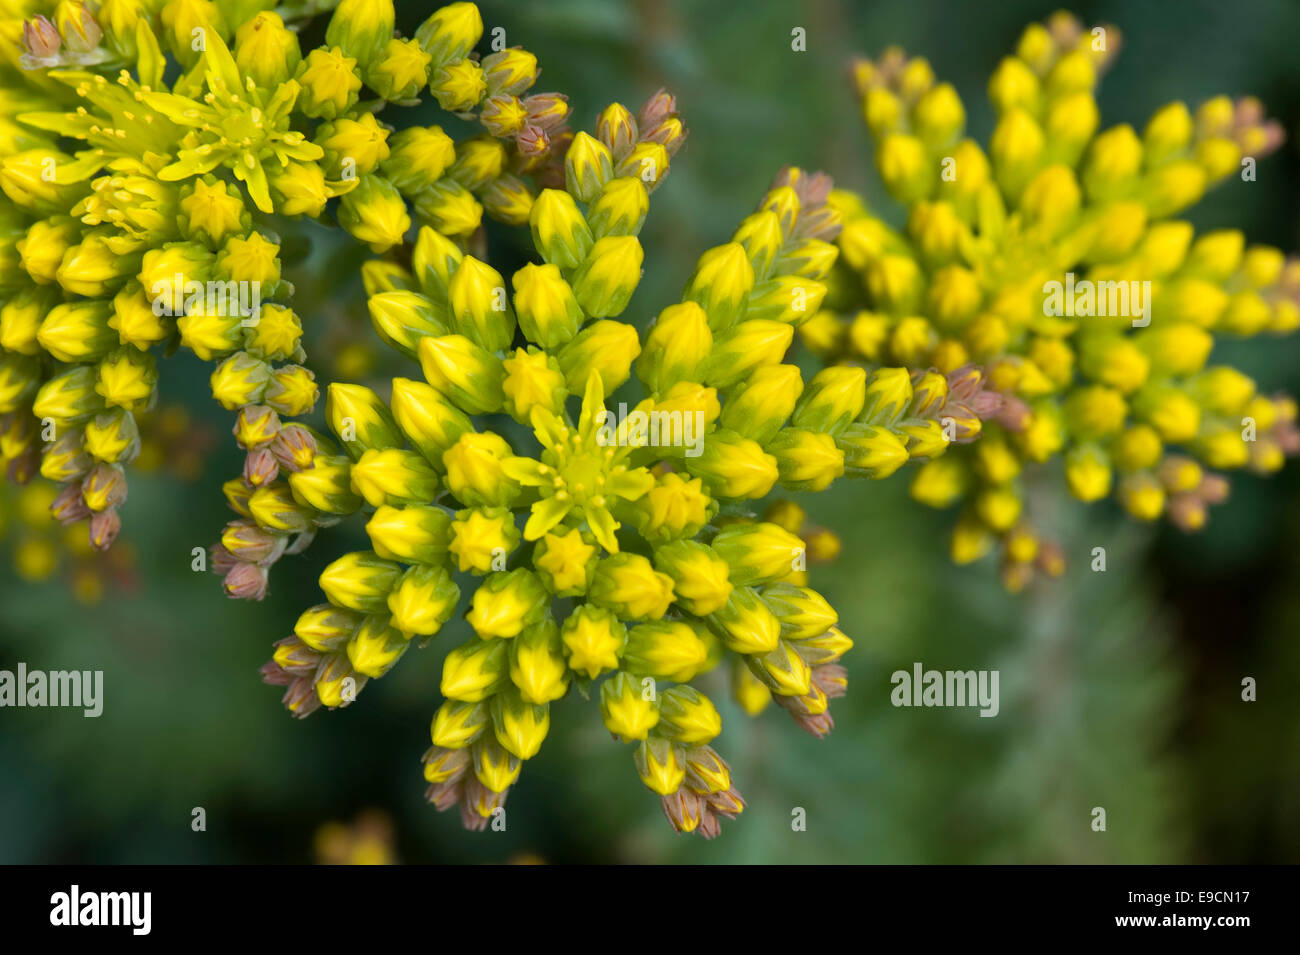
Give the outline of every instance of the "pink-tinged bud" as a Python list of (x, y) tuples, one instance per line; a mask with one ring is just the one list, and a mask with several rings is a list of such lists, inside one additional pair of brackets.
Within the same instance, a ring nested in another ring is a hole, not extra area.
[(653, 142), (663, 145), (670, 156), (675, 155), (688, 136), (688, 130), (678, 117), (668, 117), (662, 122), (643, 134), (642, 141)]
[(703, 796), (703, 801), (707, 803), (713, 813), (728, 819), (734, 819), (744, 808), (746, 804), (742, 796), (735, 788), (730, 788)]
[(240, 561), (225, 575), (223, 586), (227, 596), (236, 599), (262, 600), (266, 596), (268, 585), (268, 574), (266, 569), (252, 563)]
[(317, 443), (310, 431), (300, 425), (290, 424), (283, 427), (270, 445), (270, 450), (281, 468), (290, 472), (297, 472), (312, 466), (317, 452)]
[(314, 675), (296, 677), (289, 685), (288, 689), (282, 698), (282, 703), (291, 713), (296, 718), (304, 718), (321, 707), (321, 702), (315, 689)]
[(127, 498), (127, 484), (125, 475), (121, 468), (114, 465), (98, 463), (82, 481), (81, 490), (85, 505), (92, 511), (104, 511), (122, 504)]
[(65, 487), (55, 499), (50, 508), (51, 515), (63, 525), (69, 525), (90, 517), (90, 510), (86, 505), (79, 485), (73, 484)]
[(280, 666), (272, 659), (266, 662), (259, 670), (264, 684), (287, 686), (294, 682), (294, 676)]
[(508, 790), (498, 793), (487, 788), (475, 777), (469, 777), (465, 781), (460, 804), (462, 823), (466, 831), (483, 831), (491, 821), (497, 808), (503, 808)]
[(1015, 396), (1002, 395), (1002, 405), (991, 419), (1010, 432), (1017, 433), (1023, 431), (1028, 424), (1031, 416), (1030, 408), (1023, 400)]
[(121, 518), (115, 509), (109, 509), (92, 515), (89, 524), (89, 537), (91, 545), (97, 550), (102, 552), (108, 550), (121, 529)]
[(665, 816), (676, 831), (680, 833), (688, 833), (696, 831), (701, 822), (702, 810), (701, 801), (697, 795), (684, 786), (670, 794), (661, 798), (661, 803)]
[(706, 803), (702, 810), (700, 822), (695, 832), (707, 841), (721, 835), (721, 825), (718, 817)]
[(1202, 479), (1199, 489), (1200, 495), (1209, 504), (1221, 504), (1228, 499), (1230, 492), (1230, 485), (1228, 480), (1220, 474), (1206, 473)]
[(811, 668), (813, 684), (824, 693), (828, 699), (840, 698), (846, 695), (847, 689), (847, 670), (839, 664), (824, 664)]
[(237, 520), (229, 523), (223, 532), (221, 548), (232, 556), (232, 563), (245, 562), (260, 564), (272, 562), (282, 554), (288, 539), (287, 536), (270, 533), (259, 526), (253, 520)]
[(529, 125), (535, 126), (549, 133), (563, 126), (569, 115), (568, 97), (562, 94), (552, 92), (533, 95), (523, 99), (522, 104), (527, 113)]
[(209, 558), (212, 572), (224, 577), (240, 561), (223, 544), (212, 545), (209, 551)]
[(464, 779), (461, 775), (429, 786), (425, 793), (425, 798), (441, 813), (459, 804), (463, 790)]
[(247, 454), (243, 471), (244, 480), (250, 487), (257, 488), (265, 486), (275, 480), (279, 472), (278, 460), (268, 447), (262, 447), (251, 451)]
[(62, 39), (53, 23), (44, 16), (37, 16), (30, 20), (25, 21), (23, 27), (23, 38), (25, 49), (34, 57), (43, 59), (52, 57), (57, 54), (61, 46)]
[(290, 636), (276, 642), (272, 662), (278, 665), (286, 672), (296, 677), (314, 675), (320, 666), (322, 654), (318, 651), (312, 649), (296, 636)]
[(550, 147), (550, 140), (546, 131), (539, 126), (529, 123), (516, 136), (516, 145), (521, 155), (525, 157), (534, 157), (544, 155)]
[(677, 112), (675, 97), (662, 87), (643, 104), (636, 117), (639, 128), (644, 129), (650, 129), (657, 126), (666, 119)]

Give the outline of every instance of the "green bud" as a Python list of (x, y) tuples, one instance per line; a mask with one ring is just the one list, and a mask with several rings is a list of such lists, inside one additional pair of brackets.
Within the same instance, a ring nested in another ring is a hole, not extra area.
[(415, 446), (435, 468), (440, 468), (443, 455), (464, 433), (474, 431), (472, 421), (430, 385), (404, 378), (393, 379), (391, 408), (398, 426), (411, 444)]
[(563, 269), (574, 269), (587, 258), (594, 242), (591, 229), (569, 193), (554, 189), (543, 189), (531, 208), (529, 220), (534, 246), (547, 262)]
[(419, 340), (424, 337), (448, 334), (449, 330), (445, 322), (445, 313), (429, 299), (419, 293), (400, 290), (381, 292), (369, 297), (367, 305), (372, 324), (383, 341), (409, 357), (415, 358)]
[(399, 564), (381, 558), (371, 550), (347, 554), (328, 565), (320, 575), (319, 584), (329, 601), (336, 606), (365, 613), (382, 613), (386, 611), (388, 594), (393, 590), (403, 572)]

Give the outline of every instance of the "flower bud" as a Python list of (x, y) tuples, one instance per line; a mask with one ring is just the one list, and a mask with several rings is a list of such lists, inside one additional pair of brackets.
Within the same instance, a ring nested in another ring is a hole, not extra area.
[(640, 242), (634, 235), (603, 237), (595, 242), (573, 275), (573, 288), (575, 296), (588, 316), (595, 318), (606, 318), (618, 315), (626, 308), (640, 280), (642, 272), (643, 252)]
[(630, 629), (622, 658), (623, 668), (629, 673), (675, 682), (687, 682), (707, 666), (709, 654), (708, 646), (692, 626), (684, 622), (662, 620), (641, 624)]
[[(365, 527), (377, 555), (384, 558), (409, 563), (437, 564), (444, 559), (449, 541), (451, 519), (446, 512), (437, 507), (424, 505), (397, 507), (386, 504), (378, 507)], [(354, 482), (357, 468), (353, 467)]]
[(374, 615), (366, 618), (346, 646), (347, 656), (354, 670), (358, 673), (371, 678), (381, 677), (391, 669), (410, 644), (409, 638), (390, 625), (384, 616)]
[(492, 574), (475, 592), (467, 620), (482, 639), (515, 637), (527, 627), (539, 622), (549, 603), (549, 596), (537, 575), (528, 569), (520, 568), (509, 572)]
[(508, 679), (506, 641), (472, 639), (450, 651), (444, 661), (441, 685), (441, 694), (449, 699), (472, 703), (482, 702), (498, 692)]
[(692, 687), (683, 685), (673, 687), (662, 694), (659, 707), (660, 718), (656, 728), (657, 733), (684, 745), (690, 746), (707, 744), (717, 737), (721, 730), (721, 718), (711, 701)]
[(542, 621), (527, 628), (509, 643), (509, 673), (511, 681), (518, 689), (522, 699), (527, 702), (542, 704), (561, 698), (567, 691), (569, 680), (559, 629), (553, 619), (547, 616)]
[(605, 184), (613, 175), (613, 162), (610, 150), (599, 141), (585, 132), (579, 132), (575, 136), (565, 155), (565, 183), (567, 192), (579, 201), (590, 203), (598, 197)]
[(640, 340), (634, 326), (611, 320), (602, 320), (591, 323), (560, 351), (558, 359), (570, 393), (581, 393), (593, 372), (599, 375), (604, 395), (609, 395), (630, 377), (632, 363), (640, 352)]
[(423, 338), (418, 345), (418, 355), (426, 381), (460, 408), (471, 414), (488, 414), (500, 409), (505, 398), (501, 388), (504, 371), (500, 360), (467, 338), (458, 334)]
[(381, 558), (373, 552), (364, 551), (347, 554), (328, 565), (319, 577), (319, 586), (333, 605), (366, 613), (386, 613), (388, 595), (393, 590), (402, 574), (402, 567), (398, 564)]
[(600, 706), (603, 722), (607, 730), (620, 739), (629, 741), (644, 740), (659, 721), (658, 699), (652, 690), (649, 694), (642, 689), (642, 681), (626, 672), (618, 672), (602, 683), (600, 693)]
[(590, 228), (569, 193), (554, 189), (542, 189), (532, 207), (529, 219), (535, 248), (547, 262), (562, 269), (573, 269), (586, 260), (594, 242)]
[(686, 458), (684, 463), (689, 473), (703, 480), (714, 496), (722, 498), (736, 498), (757, 499), (766, 495), (780, 477), (776, 460), (752, 440), (722, 428), (709, 433), (700, 456)]
[(765, 445), (773, 439), (794, 411), (804, 386), (798, 366), (778, 364), (761, 366), (737, 386), (724, 405), (719, 422), (721, 426)]
[(453, 614), (461, 594), (446, 568), (439, 566), (415, 566), (407, 569), (386, 599), (392, 624), (408, 636), (419, 635), (427, 638), (437, 633)]
[(602, 671), (619, 669), (619, 660), (626, 638), (626, 628), (619, 618), (623, 615), (589, 604), (583, 604), (565, 620), (559, 635), (565, 649), (569, 668), (575, 672), (584, 674), (590, 679), (595, 679)]

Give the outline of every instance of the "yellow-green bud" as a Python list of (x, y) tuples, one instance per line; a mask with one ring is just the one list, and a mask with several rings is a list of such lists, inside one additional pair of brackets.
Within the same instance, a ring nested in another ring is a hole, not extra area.
[(37, 419), (50, 418), (61, 426), (74, 425), (84, 421), (103, 410), (104, 404), (102, 397), (96, 392), (97, 376), (94, 366), (76, 366), (51, 378), (41, 386), (34, 401), (32, 412)]
[(453, 750), (463, 749), (476, 741), (487, 727), (490, 715), (487, 707), (478, 703), (472, 703), (453, 700), (445, 700), (434, 716), (431, 727), (431, 737), (434, 745)]
[(508, 679), (506, 641), (472, 639), (450, 651), (444, 661), (440, 690), (447, 699), (473, 703), (484, 701), (498, 692)]
[(698, 302), (708, 315), (710, 328), (716, 332), (726, 331), (741, 317), (755, 282), (755, 272), (744, 246), (735, 241), (705, 252), (701, 257), (683, 295), (684, 299)]
[(704, 443), (703, 452), (698, 456), (685, 458), (685, 465), (689, 473), (702, 479), (715, 497), (757, 499), (766, 495), (780, 477), (776, 460), (754, 441), (724, 429), (719, 429), (710, 433)]
[(367, 617), (346, 646), (346, 653), (355, 671), (371, 678), (381, 677), (391, 669), (410, 645), (409, 638), (390, 625), (386, 618), (377, 615)]
[(659, 707), (660, 718), (655, 731), (659, 734), (687, 746), (708, 744), (721, 732), (721, 718), (711, 701), (691, 686), (675, 686), (661, 695)]
[(335, 382), (328, 387), (325, 413), (328, 425), (354, 460), (369, 449), (399, 448), (404, 442), (389, 408), (375, 392), (365, 386)]
[(510, 310), (503, 276), (492, 267), (471, 256), (465, 256), (450, 279), (448, 293), (452, 325), (455, 333), (465, 336), (489, 352), (500, 351), (509, 345), (514, 336), (515, 320)]
[(835, 626), (838, 621), (836, 612), (822, 595), (808, 588), (786, 583), (778, 583), (765, 586), (760, 592), (763, 600), (781, 621), (781, 638), (792, 641), (800, 641), (819, 636)]
[(509, 643), (509, 673), (511, 681), (518, 689), (523, 700), (537, 704), (547, 703), (560, 698), (568, 691), (569, 678), (559, 628), (553, 619), (548, 616), (539, 623), (527, 628)]
[(889, 476), (909, 460), (909, 453), (903, 440), (888, 430), (869, 425), (853, 424), (837, 438), (839, 446), (845, 453), (845, 471), (849, 476), (879, 479)]
[(501, 409), (504, 399), (502, 384), (504, 373), (501, 360), (466, 337), (457, 335), (422, 338), (418, 347), (418, 355), (422, 369), (429, 384), (452, 401), (458, 407), (471, 414), (487, 414)]
[(649, 680), (649, 686), (643, 687), (643, 681), (625, 672), (618, 672), (602, 683), (600, 693), (600, 706), (603, 724), (610, 733), (623, 740), (644, 740), (659, 721), (658, 698), (652, 687), (653, 680)]
[(801, 539), (775, 524), (767, 523), (738, 523), (725, 526), (716, 536), (710, 546), (730, 565), (730, 579), (738, 586), (779, 579), (789, 575), (792, 570), (799, 569), (805, 560), (805, 546)]
[(649, 560), (638, 554), (620, 553), (602, 559), (598, 564), (589, 589), (589, 597), (595, 604), (612, 610), (623, 620), (642, 620), (663, 618), (673, 600), (673, 580), (668, 575), (655, 571)]
[(342, 649), (350, 639), (365, 618), (356, 612), (341, 609), (329, 604), (319, 604), (303, 612), (294, 627), (294, 634), (310, 648), (323, 653), (334, 652)]
[[(766, 448), (776, 459), (782, 486), (790, 490), (822, 491), (845, 472), (845, 454), (831, 434), (786, 427), (767, 443)], [(936, 429), (940, 428), (937, 423), (931, 422)]]
[(630, 377), (632, 363), (640, 352), (640, 340), (634, 326), (611, 320), (602, 320), (591, 323), (560, 351), (558, 360), (570, 393), (582, 393), (592, 373), (600, 375), (604, 395), (609, 395)]
[(634, 760), (639, 777), (645, 786), (660, 796), (669, 796), (680, 788), (685, 777), (684, 759), (681, 749), (666, 739), (652, 736), (641, 742), (635, 753)]
[(421, 24), (414, 37), (438, 65), (460, 59), (468, 54), (478, 42), (483, 33), (483, 23), (477, 6), (470, 2), (456, 2), (440, 8)]
[(573, 290), (578, 301), (589, 317), (606, 318), (618, 315), (626, 308), (640, 280), (643, 255), (641, 244), (635, 236), (621, 235), (601, 238), (595, 242), (573, 275)]
[(481, 433), (467, 432), (443, 455), (447, 489), (462, 503), (472, 506), (509, 506), (520, 494), (520, 487), (508, 477), (502, 463), (514, 454), (508, 443), (494, 432)]
[(565, 180), (567, 192), (580, 201), (590, 203), (598, 197), (606, 183), (613, 175), (613, 160), (609, 149), (598, 140), (585, 132), (580, 131), (576, 134), (565, 155)]
[(688, 301), (663, 309), (647, 334), (644, 348), (637, 363), (637, 376), (652, 393), (661, 394), (677, 382), (698, 380), (702, 364), (713, 348), (713, 338), (705, 311), (696, 302)]
[(724, 405), (719, 421), (720, 425), (766, 446), (783, 426), (794, 411), (804, 386), (798, 366), (779, 364), (760, 367), (737, 386)]
[(534, 246), (547, 262), (562, 269), (574, 269), (586, 259), (593, 246), (594, 239), (589, 225), (569, 193), (554, 189), (544, 189), (539, 194), (530, 211), (529, 219)]
[(387, 597), (387, 606), (393, 625), (406, 634), (428, 637), (436, 634), (452, 615), (459, 599), (460, 590), (445, 567), (437, 566), (416, 566), (406, 570), (401, 579)]
[(234, 51), (235, 61), (242, 76), (251, 76), (259, 87), (273, 89), (287, 82), (297, 69), (302, 57), (297, 35), (286, 28), (280, 16), (270, 11), (262, 11), (244, 22), (236, 31)]
[(675, 682), (687, 682), (707, 666), (709, 655), (708, 646), (692, 626), (684, 622), (663, 620), (640, 624), (630, 629), (622, 658), (623, 668), (630, 673)]
[(583, 604), (564, 621), (560, 634), (570, 669), (593, 679), (606, 670), (616, 670), (619, 666), (619, 657), (626, 641), (626, 627), (615, 613), (591, 604)]
[(356, 187), (343, 196), (338, 213), (339, 224), (358, 240), (369, 245), (372, 251), (381, 253), (402, 242), (405, 234), (412, 226), (405, 202), (395, 186), (386, 179), (375, 175), (361, 175)]
[(309, 52), (299, 68), (297, 78), (302, 90), (295, 106), (307, 116), (330, 120), (347, 112), (357, 101), (362, 82), (355, 59), (346, 55), (338, 48), (320, 47)]
[(520, 759), (528, 759), (538, 753), (550, 727), (549, 705), (526, 702), (513, 686), (508, 686), (492, 698), (490, 706), (495, 737), (503, 749)]
[[(336, 606), (365, 613), (384, 613), (387, 608), (387, 598), (402, 576), (402, 567), (395, 562), (383, 559), (373, 552), (362, 551), (347, 554), (328, 565), (320, 575), (319, 584), (329, 601)], [(263, 490), (254, 495), (254, 512), (256, 517), (256, 498)]]
[(681, 540), (657, 547), (654, 554), (655, 567), (673, 580), (675, 603), (697, 617), (705, 617), (724, 607), (734, 587), (730, 580), (730, 568), (726, 560), (709, 547), (697, 541)]
[(475, 593), (467, 619), (481, 639), (512, 638), (519, 635), (524, 629), (540, 621), (549, 603), (550, 597), (538, 576), (527, 568), (518, 568), (510, 572), (491, 574)]
[(425, 383), (403, 378), (393, 379), (391, 409), (397, 425), (412, 445), (416, 447), (435, 468), (442, 468), (442, 456), (464, 433), (473, 431), (473, 424), (466, 415), (447, 401), (436, 389)]

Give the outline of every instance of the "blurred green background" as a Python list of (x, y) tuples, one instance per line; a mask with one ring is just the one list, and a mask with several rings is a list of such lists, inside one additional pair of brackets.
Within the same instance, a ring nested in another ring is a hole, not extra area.
[[(847, 485), (802, 503), (845, 541), (839, 564), (813, 574), (858, 645), (848, 658), (851, 694), (833, 707), (838, 729), (824, 742), (803, 734), (779, 711), (749, 722), (728, 702), (719, 746), (750, 806), (715, 842), (674, 835), (634, 775), (629, 748), (610, 741), (593, 706), (571, 698), (554, 707), (551, 738), (510, 794), (507, 832), (470, 834), (423, 802), (419, 759), (437, 703), (441, 654), (461, 638), (448, 632), (368, 688), (356, 706), (294, 722), (256, 672), (304, 606), (320, 600), (314, 579), (329, 558), (360, 542), (360, 528), (327, 532), (305, 556), (278, 564), (265, 603), (224, 601), (213, 576), (191, 572), (191, 548), (212, 544), (227, 518), (219, 486), (239, 468), (226, 414), (206, 396), (206, 369), (181, 357), (166, 364), (162, 393), (186, 402), (217, 442), (202, 478), (186, 486), (164, 478), (133, 477), (122, 540), (136, 552), (136, 572), (89, 610), (69, 599), (63, 585), (0, 581), (0, 667), (103, 669), (106, 707), (97, 721), (68, 710), (0, 710), (0, 862), (309, 862), (318, 827), (377, 807), (391, 818), (397, 857), (403, 862), (600, 861), (667, 862), (1296, 862), (1300, 857), (1300, 562), (1300, 464), (1267, 481), (1243, 475), (1202, 534), (1134, 528), (1107, 505), (1082, 506), (1048, 495), (1046, 506), (1072, 562), (1065, 577), (1015, 598), (1003, 594), (989, 562), (958, 570), (946, 561), (949, 514), (929, 512), (907, 500), (905, 479)], [(821, 168), (889, 208), (869, 171), (866, 137), (843, 78), (847, 57), (897, 44), (926, 57), (965, 97), (972, 133), (988, 136), (987, 76), (1027, 22), (1045, 17), (1057, 4), (729, 0), (524, 0), (482, 3), (485, 23), (536, 53), (545, 71), (538, 88), (567, 91), (579, 127), (613, 98), (634, 106), (663, 84), (674, 92), (691, 131), (645, 227), (646, 276), (626, 319), (643, 324), (678, 295), (699, 252), (726, 239), (784, 163)], [(1289, 2), (1084, 3), (1072, 9), (1087, 21), (1118, 24), (1125, 48), (1099, 92), (1104, 124), (1142, 121), (1167, 100), (1253, 93), (1300, 139), (1299, 5)], [(1230, 181), (1191, 214), (1199, 228), (1242, 227), (1250, 240), (1300, 249), (1300, 155), (1290, 142), (1248, 183)], [(354, 270), (365, 255), (319, 230), (296, 272), (297, 308), (324, 341), (342, 344), (369, 327)], [(918, 661), (933, 669), (1000, 669), (1001, 715), (981, 720), (973, 710), (892, 708), (889, 675)], [(1213, 359), (1237, 362), (1268, 391), (1300, 392), (1300, 339), (1222, 346)], [(400, 25), (411, 32), (434, 4), (399, 2)], [(519, 239), (493, 234), (503, 272)], [(1091, 547), (1108, 548), (1108, 572), (1090, 572)], [(1240, 702), (1244, 676), (1257, 678), (1259, 702)], [(793, 27), (807, 29), (807, 53), (790, 51)], [(1107, 832), (1090, 831), (1093, 806), (1107, 809)], [(807, 832), (791, 832), (792, 808), (807, 809)], [(192, 808), (206, 809), (207, 832), (190, 831)], [(350, 271), (351, 282), (324, 287), (320, 277)]]

